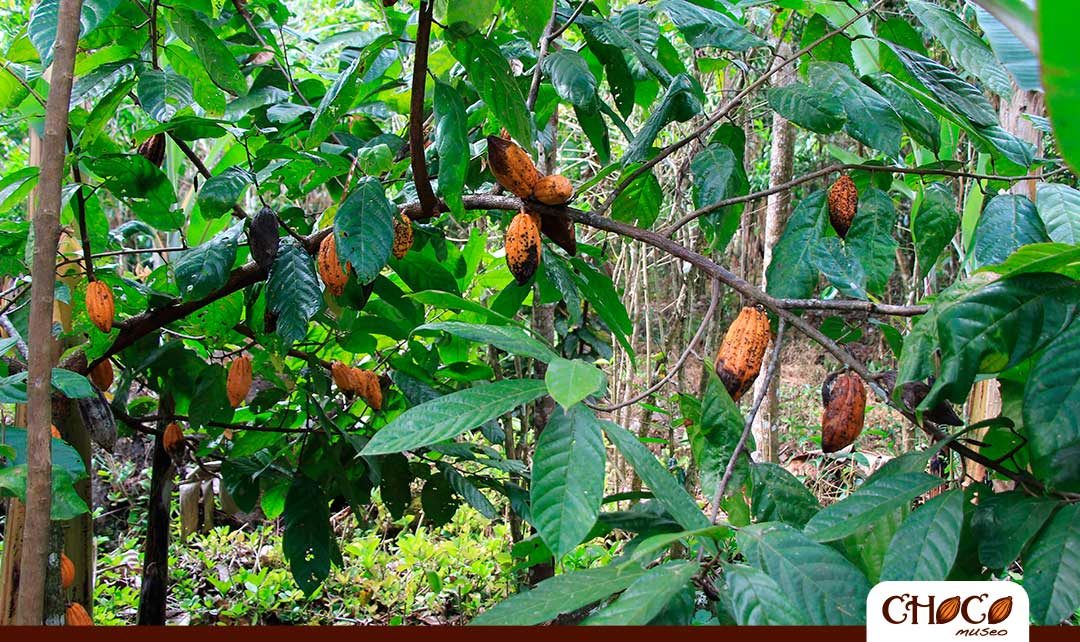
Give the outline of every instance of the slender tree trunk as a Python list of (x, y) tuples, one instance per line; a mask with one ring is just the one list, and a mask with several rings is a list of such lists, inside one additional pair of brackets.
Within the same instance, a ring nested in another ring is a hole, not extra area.
[[(144, 547), (143, 572), (137, 623), (141, 625), (164, 625), (166, 620), (166, 602), (168, 583), (168, 563), (170, 520), (170, 502), (173, 485), (172, 481), (175, 470), (172, 459), (164, 448), (163, 433), (167, 422), (163, 421), (158, 425), (159, 431), (154, 440), (150, 491), (148, 501), (148, 517), (147, 532)], [(172, 415), (172, 405), (171, 397), (167, 395), (162, 398), (160, 407), (162, 416)]]
[[(779, 370), (768, 390), (765, 404), (755, 416), (752, 429), (757, 448), (757, 456), (760, 461), (778, 462), (778, 436), (776, 424), (779, 412), (778, 387), (780, 379)], [(793, 172), (794, 129), (789, 121), (774, 112), (772, 122), (772, 137), (770, 153), (770, 187), (791, 180)], [(766, 271), (772, 259), (773, 250), (783, 231), (791, 206), (791, 192), (786, 190), (769, 196), (766, 201), (761, 284), (766, 286)], [(775, 80), (777, 85), (787, 85), (795, 80), (795, 67), (790, 65), (777, 72)], [(779, 43), (777, 57), (782, 58), (791, 55), (791, 47), (785, 43)], [(754, 386), (754, 399), (764, 385), (760, 376)], [(765, 354), (771, 354), (771, 343)]]
[(64, 174), (68, 112), (79, 29), (82, 0), (60, 0), (57, 31), (47, 102), (40, 177), (37, 189), (38, 211), (34, 219), (34, 239), (29, 333), (30, 357), (28, 367), (27, 506), (16, 616), (16, 624), (35, 625), (43, 623), (45, 581), (48, 552), (51, 502), (51, 393), (53, 294), (55, 279), (55, 258), (58, 244), (62, 178)]

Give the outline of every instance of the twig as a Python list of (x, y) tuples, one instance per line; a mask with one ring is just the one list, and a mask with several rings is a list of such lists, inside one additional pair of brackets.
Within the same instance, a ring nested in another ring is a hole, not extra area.
[(549, 37), (550, 40), (555, 40), (574, 23), (590, 0), (582, 0), (569, 17), (566, 22), (552, 32)]
[[(86, 206), (86, 198), (82, 191), (82, 178), (77, 159), (72, 165), (72, 178), (77, 187), (75, 191), (76, 212), (80, 235), (80, 242), (84, 261), (84, 265), (88, 282), (94, 280), (94, 272), (91, 246), (87, 227)], [(67, 144), (70, 149), (74, 149), (74, 141), (69, 127), (66, 132)]]
[(531, 112), (535, 106), (542, 76), (542, 65), (554, 36), (552, 35), (557, 14), (557, 3), (553, 3), (552, 12), (539, 43), (539, 49), (536, 63), (534, 68), (529, 91), (526, 102), (527, 110)]
[(21, 335), (11, 322), (6, 314), (0, 314), (0, 327), (5, 331), (9, 338), (15, 339), (15, 344), (19, 352), (22, 356), (24, 360), (29, 361), (29, 350), (25, 341)]
[(412, 78), (410, 105), (409, 138), (411, 165), (415, 187), (425, 219), (429, 218), (439, 213), (440, 203), (433, 191), (427, 169), (425, 157), (424, 134), (424, 100), (433, 6), (432, 0), (421, 1), (418, 21)]

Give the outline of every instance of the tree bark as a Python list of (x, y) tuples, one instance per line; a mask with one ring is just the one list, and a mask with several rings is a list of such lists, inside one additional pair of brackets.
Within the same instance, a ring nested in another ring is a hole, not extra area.
[[(175, 470), (171, 456), (164, 449), (163, 436), (167, 421), (162, 419), (159, 423), (159, 431), (154, 440), (150, 491), (148, 501), (148, 517), (147, 532), (144, 547), (143, 573), (137, 621), (139, 625), (164, 625), (166, 620), (166, 603), (168, 583), (168, 560), (170, 525), (170, 502), (173, 485), (172, 480)], [(170, 397), (166, 394), (160, 402), (161, 416), (167, 417), (173, 414), (173, 405)]]
[(51, 391), (53, 294), (55, 279), (55, 259), (59, 237), (59, 218), (61, 206), (61, 182), (64, 174), (68, 113), (79, 30), (82, 0), (61, 0), (58, 11), (57, 30), (46, 110), (40, 179), (37, 187), (38, 211), (34, 219), (34, 238), (29, 333), (30, 356), (28, 365), (27, 506), (16, 615), (16, 625), (40, 625), (43, 621), (45, 580), (48, 554), (51, 499)]

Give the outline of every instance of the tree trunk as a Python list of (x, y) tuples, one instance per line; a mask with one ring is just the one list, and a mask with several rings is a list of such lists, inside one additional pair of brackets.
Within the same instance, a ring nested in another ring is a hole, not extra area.
[[(166, 620), (166, 602), (168, 583), (168, 561), (170, 518), (170, 502), (173, 485), (172, 480), (175, 470), (172, 459), (164, 448), (163, 435), (167, 422), (163, 420), (158, 424), (159, 432), (155, 437), (152, 463), (151, 486), (148, 501), (148, 517), (147, 532), (144, 547), (143, 572), (137, 623), (141, 625), (164, 625)], [(160, 406), (162, 417), (173, 414), (171, 397), (163, 396)]]
[[(778, 437), (776, 424), (779, 412), (778, 387), (780, 379), (779, 368), (769, 387), (765, 402), (754, 419), (752, 429), (756, 444), (758, 461), (778, 462)], [(787, 182), (792, 179), (793, 167), (794, 129), (789, 121), (774, 112), (772, 122), (772, 137), (770, 153), (770, 170), (769, 181), (770, 187)], [(772, 259), (773, 250), (783, 231), (791, 206), (791, 191), (785, 190), (769, 196), (766, 201), (761, 284), (766, 287), (766, 271)], [(795, 69), (793, 65), (788, 65), (776, 73), (775, 83), (781, 87), (795, 81)], [(780, 42), (777, 53), (778, 58), (785, 58), (791, 54), (790, 45)], [(754, 386), (753, 394), (755, 399), (764, 385), (760, 376)], [(771, 343), (765, 354), (770, 354), (772, 350)]]

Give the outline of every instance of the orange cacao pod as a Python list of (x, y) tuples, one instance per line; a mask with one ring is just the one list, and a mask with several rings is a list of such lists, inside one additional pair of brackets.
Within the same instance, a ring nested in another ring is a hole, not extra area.
[(137, 147), (137, 153), (148, 160), (157, 167), (161, 167), (164, 159), (165, 151), (165, 136), (162, 132), (153, 135)]
[(183, 432), (177, 423), (170, 423), (166, 428), (163, 435), (163, 447), (172, 457), (177, 458), (181, 457), (183, 453), (185, 445)]
[(574, 193), (574, 187), (568, 179), (561, 175), (555, 175), (545, 176), (539, 179), (534, 186), (533, 197), (542, 203), (553, 206), (558, 205), (562, 205), (570, 201)]
[(744, 307), (729, 327), (718, 351), (714, 366), (716, 372), (733, 400), (737, 401), (749, 390), (759, 373), (771, 335), (771, 331), (768, 316), (763, 310), (755, 307)]
[(380, 410), (382, 405), (382, 392), (378, 376), (373, 371), (353, 368), (355, 378), (358, 386), (357, 393), (369, 406), (375, 410)]
[(402, 259), (412, 247), (414, 238), (411, 222), (407, 215), (401, 212), (394, 220), (394, 235), (392, 247), (392, 253), (395, 259)]
[(488, 150), (488, 162), (493, 174), (500, 185), (520, 198), (525, 199), (533, 195), (534, 188), (541, 176), (527, 152), (511, 141), (497, 136), (487, 136)]
[(355, 369), (339, 361), (334, 361), (331, 365), (331, 376), (336, 386), (342, 391), (348, 393), (357, 393), (360, 389), (360, 383), (355, 373)]
[(50, 429), (51, 433), (51, 437), (57, 439), (63, 439), (61, 434), (55, 425), (51, 425)]
[(250, 358), (245, 355), (241, 355), (233, 360), (229, 367), (227, 378), (227, 396), (231, 406), (235, 408), (245, 400), (252, 384), (253, 376)]
[(505, 251), (507, 264), (519, 285), (523, 285), (531, 279), (540, 263), (542, 248), (538, 217), (522, 211), (513, 217), (505, 236)]
[(822, 418), (822, 450), (827, 453), (835, 452), (852, 444), (862, 431), (864, 424), (866, 397), (865, 387), (859, 375), (853, 372), (847, 372), (837, 376), (833, 375), (826, 379), (822, 392), (824, 407)]
[(98, 279), (88, 284), (85, 303), (88, 314), (92, 322), (104, 333), (109, 333), (112, 328), (115, 311), (115, 306), (112, 292), (108, 285)]
[(105, 391), (109, 389), (114, 381), (114, 371), (110, 360), (106, 359), (94, 367), (90, 372), (90, 379), (100, 391)]
[(92, 626), (93, 624), (89, 615), (83, 606), (78, 603), (72, 603), (67, 607), (65, 615), (67, 626)]
[(545, 214), (541, 216), (541, 232), (557, 245), (563, 249), (572, 256), (576, 254), (576, 238), (574, 222), (570, 217), (553, 214)]
[(856, 214), (858, 203), (858, 192), (854, 182), (848, 175), (841, 175), (828, 190), (827, 200), (830, 223), (840, 238), (845, 238), (850, 228), (852, 221)]
[(348, 280), (347, 272), (342, 267), (337, 253), (335, 235), (331, 232), (321, 241), (317, 257), (317, 266), (320, 276), (330, 292), (335, 296), (339, 296), (343, 293)]
[(60, 564), (60, 571), (62, 588), (66, 589), (71, 587), (73, 585), (75, 577), (75, 568), (71, 559), (63, 553), (61, 553)]
[(999, 599), (993, 602), (987, 614), (987, 622), (991, 625), (995, 625), (1004, 621), (1011, 613), (1013, 605), (1012, 597), (1008, 596)]
[(947, 599), (940, 604), (937, 609), (935, 615), (935, 623), (942, 624), (950, 622), (959, 614), (960, 606), (960, 596), (955, 596)]

